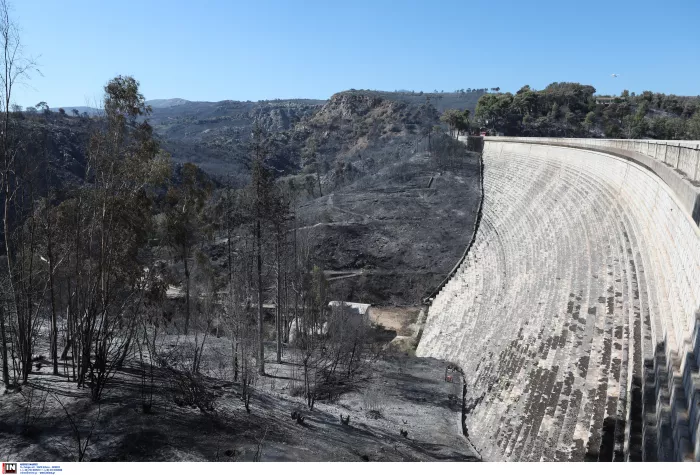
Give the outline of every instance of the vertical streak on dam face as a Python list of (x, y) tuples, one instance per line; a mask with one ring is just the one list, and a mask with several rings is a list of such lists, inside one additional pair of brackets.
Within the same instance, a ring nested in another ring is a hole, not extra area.
[(652, 171), (629, 160), (596, 151), (525, 143), (486, 141), (484, 152), (484, 193), (483, 214), (473, 247), (457, 272), (432, 303), (417, 354), (442, 358), (461, 364), (469, 388), (467, 423), (471, 440), (486, 460), (676, 460), (700, 458), (700, 391), (698, 323), (700, 304), (700, 232), (688, 213), (678, 206), (672, 190)]

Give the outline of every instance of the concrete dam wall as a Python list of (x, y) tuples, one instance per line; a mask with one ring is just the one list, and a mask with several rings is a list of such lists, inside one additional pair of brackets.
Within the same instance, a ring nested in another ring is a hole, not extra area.
[[(466, 423), (470, 439), (486, 460), (700, 460), (700, 231), (694, 215), (700, 194), (692, 150), (697, 144), (664, 144), (671, 152), (671, 164), (650, 151), (604, 141), (574, 141), (511, 138), (486, 140), (483, 153), (484, 193), (481, 220), (473, 244), (460, 267), (433, 300), (416, 354), (446, 359), (462, 366), (468, 390)], [(692, 152), (675, 152), (680, 145)]]

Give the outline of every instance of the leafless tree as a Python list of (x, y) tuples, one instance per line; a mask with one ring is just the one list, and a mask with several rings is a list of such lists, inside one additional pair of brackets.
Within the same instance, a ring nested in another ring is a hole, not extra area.
[[(10, 16), (10, 5), (7, 0), (0, 0), (0, 37), (2, 52), (0, 59), (0, 95), (0, 112), (2, 116), (0, 143), (0, 185), (3, 196), (3, 236), (7, 276), (5, 296), (6, 303), (0, 310), (0, 353), (2, 357), (3, 381), (5, 385), (9, 386), (8, 341), (6, 327), (9, 318), (17, 315), (17, 302), (23, 297), (18, 293), (17, 284), (18, 274), (16, 264), (17, 249), (12, 237), (17, 235), (16, 228), (20, 220), (12, 214), (19, 185), (17, 179), (17, 159), (20, 153), (21, 137), (12, 116), (11, 108), (14, 88), (29, 79), (32, 73), (38, 73), (36, 61), (32, 58), (25, 55), (19, 32), (19, 28)], [(17, 336), (22, 343), (24, 353), (31, 352), (32, 342), (27, 334)], [(16, 327), (31, 327), (31, 317), (21, 315), (22, 323)], [(22, 372), (28, 374), (26, 354), (21, 362)]]
[[(371, 333), (371, 327), (368, 317), (356, 312), (342, 302), (329, 310), (325, 310), (325, 300), (310, 299), (304, 311), (313, 314), (315, 306), (317, 315), (309, 318), (312, 322), (308, 331), (301, 331), (295, 342), (297, 362), (303, 369), (304, 393), (308, 408), (313, 409), (316, 399), (335, 399), (343, 393), (358, 388), (360, 384), (367, 382), (371, 375), (372, 366), (380, 353), (380, 346), (374, 342)], [(317, 286), (315, 293), (320, 293)]]

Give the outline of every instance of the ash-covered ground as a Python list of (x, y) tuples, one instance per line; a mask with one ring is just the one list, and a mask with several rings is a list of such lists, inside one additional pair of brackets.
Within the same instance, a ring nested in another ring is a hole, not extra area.
[(425, 153), (414, 154), (410, 159), (389, 164), (347, 186), (303, 204), (299, 211), (300, 219), (308, 225), (299, 232), (307, 233), (315, 260), (322, 264), (335, 291), (345, 296), (345, 300), (390, 305), (414, 305), (439, 284), (461, 256), (473, 231), (480, 197), (478, 155), (465, 152), (464, 157), (447, 168), (440, 167)]
[[(369, 378), (358, 390), (343, 394), (336, 402), (317, 401), (312, 411), (308, 409), (303, 396), (295, 396), (294, 388), (300, 384), (301, 370), (288, 350), (282, 365), (267, 361), (267, 375), (256, 380), (249, 414), (240, 398), (241, 385), (231, 382), (230, 367), (221, 363), (230, 357), (230, 340), (213, 337), (206, 346), (203, 386), (212, 407), (204, 408), (183, 404), (179, 397), (182, 387), (174, 383), (178, 378), (170, 368), (155, 368), (153, 375), (154, 401), (148, 413), (143, 410), (143, 378), (146, 373), (146, 387), (150, 387), (150, 374), (133, 361), (129, 362), (115, 375), (100, 404), (90, 403), (88, 389), (79, 389), (64, 376), (51, 376), (49, 361), (38, 359), (29, 383), (19, 391), (0, 396), (0, 458), (5, 460), (70, 461), (79, 459), (78, 434), (84, 451), (84, 461), (466, 461), (479, 460), (479, 456), (461, 432), (461, 383), (456, 372), (451, 383), (445, 381), (446, 363), (430, 358), (416, 358), (404, 352), (389, 352), (377, 361)], [(171, 336), (163, 346), (178, 351), (189, 344), (183, 336)], [(305, 419), (302, 425), (291, 418), (292, 411), (299, 411)], [(340, 417), (350, 415), (349, 425), (341, 424)], [(275, 353), (270, 345), (268, 355)]]

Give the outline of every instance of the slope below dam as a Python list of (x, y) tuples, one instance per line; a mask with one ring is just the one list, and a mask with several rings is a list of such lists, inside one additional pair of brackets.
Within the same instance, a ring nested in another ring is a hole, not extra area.
[(470, 438), (485, 460), (551, 461), (700, 460), (700, 231), (697, 226), (700, 212), (700, 152), (696, 143), (563, 139), (486, 138), (483, 154), (483, 210), (473, 244), (453, 276), (432, 301), (417, 354), (445, 359), (461, 366), (467, 386), (466, 423)]

